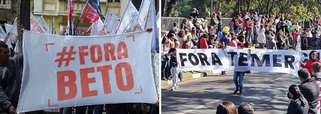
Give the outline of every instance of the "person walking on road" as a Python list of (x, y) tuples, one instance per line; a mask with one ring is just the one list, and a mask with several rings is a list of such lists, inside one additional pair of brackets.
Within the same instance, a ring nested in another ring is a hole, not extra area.
[(176, 56), (176, 50), (175, 48), (171, 48), (168, 53), (169, 56), (170, 54), (170, 64), (169, 62), (170, 67), (170, 71), (172, 78), (172, 84), (171, 91), (173, 91), (178, 88), (178, 82), (179, 78), (178, 77), (178, 73), (177, 68), (178, 64)]

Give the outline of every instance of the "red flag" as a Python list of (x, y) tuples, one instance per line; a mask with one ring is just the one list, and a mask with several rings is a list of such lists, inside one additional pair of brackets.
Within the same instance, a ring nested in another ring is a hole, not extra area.
[(68, 0), (68, 4), (69, 2), (68, 6), (69, 10), (68, 8), (68, 21), (66, 29), (67, 29), (68, 34), (72, 33), (71, 32), (70, 29), (71, 31), (71, 22), (73, 11), (73, 6), (74, 8), (73, 4), (73, 0)]
[(89, 23), (91, 24), (99, 19), (99, 14), (97, 12), (90, 4), (86, 3), (86, 5), (82, 13), (82, 16), (81, 17)]

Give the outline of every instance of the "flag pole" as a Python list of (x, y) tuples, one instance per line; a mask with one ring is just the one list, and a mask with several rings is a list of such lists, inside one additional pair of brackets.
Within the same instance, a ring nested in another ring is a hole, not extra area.
[(70, 35), (72, 30), (70, 29), (72, 29), (71, 25), (72, 27), (71, 23), (72, 19), (73, 7), (73, 0), (68, 0), (68, 8), (69, 6), (68, 15), (68, 25), (67, 23), (68, 31), (68, 35)]

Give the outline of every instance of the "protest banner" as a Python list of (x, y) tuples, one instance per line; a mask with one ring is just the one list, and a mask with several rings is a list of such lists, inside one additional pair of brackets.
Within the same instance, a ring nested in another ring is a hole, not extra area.
[(23, 43), (24, 63), (24, 69), (20, 97), (17, 109), (18, 112), (23, 112), (64, 107), (100, 104), (129, 103), (155, 103), (157, 100), (157, 96), (153, 77), (151, 59), (151, 40), (152, 34), (149, 32), (141, 32), (111, 36), (62, 36), (41, 34), (28, 31), (25, 31)]
[(177, 49), (177, 59), (180, 64), (178, 68), (183, 71), (194, 70), (222, 70), (226, 71), (230, 70), (239, 71), (248, 71), (248, 70), (260, 72), (267, 72), (286, 73), (296, 75), (296, 72), (300, 69), (301, 55), (299, 51), (275, 50), (251, 49), (242, 49), (229, 48), (225, 49)]
[(177, 61), (180, 63), (178, 69), (179, 67), (179, 70), (189, 71), (190, 70), (206, 70), (204, 69), (211, 70), (228, 70), (229, 68), (229, 62), (230, 62), (226, 55), (225, 57), (224, 55), (225, 53), (223, 50), (219, 49), (177, 49)]

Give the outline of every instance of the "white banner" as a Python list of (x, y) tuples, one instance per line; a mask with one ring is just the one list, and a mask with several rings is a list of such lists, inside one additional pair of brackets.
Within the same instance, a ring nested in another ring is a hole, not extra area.
[(242, 49), (228, 48), (223, 50), (221, 49), (189, 49), (177, 50), (177, 59), (180, 63), (179, 70), (187, 71), (190, 70), (223, 70), (248, 71), (248, 70), (260, 72), (268, 72), (287, 73), (295, 76), (300, 67), (301, 55), (299, 51), (275, 50), (251, 49)]
[(206, 70), (204, 69), (211, 70), (227, 70), (229, 69), (229, 65), (230, 63), (229, 58), (226, 57), (224, 51), (220, 49), (177, 49), (177, 60), (179, 64), (179, 70), (187, 71), (200, 70)]
[(151, 33), (143, 32), (111, 36), (66, 36), (48, 35), (25, 31), (23, 43), (24, 63), (24, 70), (20, 97), (17, 110), (18, 112), (22, 112), (55, 108), (64, 107), (99, 104), (128, 103), (155, 103), (157, 98), (154, 81), (152, 73), (151, 54)]

